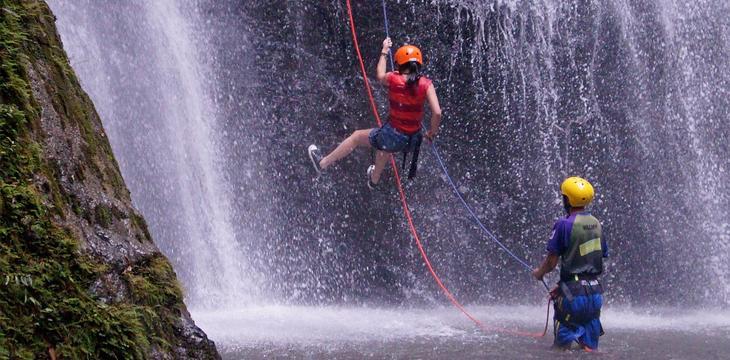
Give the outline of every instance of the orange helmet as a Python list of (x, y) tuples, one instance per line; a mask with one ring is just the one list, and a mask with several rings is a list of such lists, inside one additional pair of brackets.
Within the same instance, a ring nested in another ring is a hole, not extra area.
[(416, 61), (419, 65), (423, 65), (423, 61), (422, 56), (420, 49), (414, 46), (410, 45), (406, 45), (401, 47), (396, 51), (395, 56), (395, 60), (398, 65), (402, 65), (408, 62), (412, 61)]

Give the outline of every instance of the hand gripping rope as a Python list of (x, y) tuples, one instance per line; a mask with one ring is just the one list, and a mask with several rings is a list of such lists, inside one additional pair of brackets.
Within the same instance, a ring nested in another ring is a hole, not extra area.
[[(550, 303), (548, 300), (548, 313), (543, 333), (533, 333), (488, 326), (470, 314), (446, 287), (434, 269), (426, 253), (414, 224), (400, 176), (393, 155), (390, 158), (402, 206), (412, 235), (422, 258), (429, 272), (441, 290), (453, 305), (480, 328), (485, 331), (498, 332), (521, 336), (534, 337), (542, 337), (546, 334), (549, 320), (549, 307)], [(348, 14), (353, 41), (371, 108), (378, 126), (382, 126), (382, 122), (374, 99), (357, 38), (357, 34), (352, 9), (351, 0), (346, 0)], [(431, 144), (440, 164), (450, 183), (466, 208), (485, 232), (504, 250), (524, 266), (531, 270), (528, 264), (521, 260), (500, 242), (496, 238), (478, 219), (458, 191), (450, 177), (437, 151), (435, 144)], [(385, 20), (386, 35), (388, 36), (388, 30), (387, 13), (384, 0), (383, 1), (383, 12)], [(544, 286), (548, 288), (547, 284), (543, 281)], [(392, 57), (390, 61), (393, 67)]]

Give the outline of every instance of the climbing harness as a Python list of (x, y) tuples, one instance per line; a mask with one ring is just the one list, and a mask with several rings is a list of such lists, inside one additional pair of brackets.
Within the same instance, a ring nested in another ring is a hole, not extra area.
[(402, 169), (405, 173), (405, 169), (407, 161), (407, 156), (409, 152), (412, 152), (411, 161), (408, 173), (408, 179), (413, 180), (416, 174), (420, 149), (423, 139), (423, 135), (419, 132), (409, 136), (407, 149), (410, 149), (410, 151), (405, 151), (403, 153)]
[[(399, 172), (394, 158), (391, 154), (390, 160), (394, 173), (396, 185), (411, 234), (414, 239), (421, 256), (430, 274), (441, 290), (451, 303), (482, 330), (538, 338), (546, 335), (549, 319), (550, 298), (548, 298), (548, 311), (544, 330), (540, 333), (525, 332), (490, 326), (486, 325), (469, 313), (448, 289), (437, 274), (430, 261), (423, 246), (415, 226), (409, 207)], [(347, 9), (353, 41), (371, 108), (378, 126), (382, 126), (382, 122), (374, 99), (358, 41), (352, 9), (351, 0), (346, 0)], [(492, 239), (496, 241), (504, 250), (524, 266), (531, 270), (528, 264), (521, 260), (508, 249), (492, 235)], [(463, 203), (486, 233), (491, 234), (480, 222), (466, 202), (462, 198), (457, 189), (456, 191)], [(385, 22), (386, 36), (389, 36), (386, 6), (384, 0), (382, 2)], [(456, 188), (453, 182), (449, 176), (441, 160), (441, 166), (455, 190)], [(392, 68), (393, 64), (391, 53), (390, 62)], [(435, 152), (436, 148), (432, 141), (432, 146)], [(543, 280), (543, 284), (548, 288), (547, 284)]]

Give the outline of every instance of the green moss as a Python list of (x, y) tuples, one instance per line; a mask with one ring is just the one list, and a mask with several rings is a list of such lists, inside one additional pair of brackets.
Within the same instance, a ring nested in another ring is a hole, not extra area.
[[(29, 87), (26, 67), (32, 62), (39, 61), (54, 67), (51, 81), (58, 86), (58, 106), (64, 106), (66, 121), (78, 123), (88, 146), (102, 144), (101, 149), (109, 149), (107, 142), (96, 133), (89, 114), (94, 111), (81, 93), (53, 31), (53, 19), (43, 2), (0, 0), (0, 336), (0, 358), (26, 359), (47, 358), (49, 349), (54, 349), (60, 358), (79, 359), (143, 359), (152, 347), (169, 349), (174, 337), (174, 325), (179, 317), (182, 293), (169, 264), (159, 253), (134, 265), (123, 275), (133, 299), (113, 304), (102, 303), (89, 292), (92, 284), (110, 269), (97, 260), (82, 253), (77, 239), (68, 231), (52, 222), (53, 215), (67, 207), (80, 215), (93, 216), (103, 227), (111, 224), (115, 212), (107, 206), (97, 206), (93, 214), (85, 213), (83, 205), (72, 194), (62, 194), (56, 180), (59, 174), (58, 169), (44, 159), (41, 146), (33, 139), (40, 112)], [(33, 177), (39, 173), (49, 182), (37, 188)], [(144, 221), (135, 215), (132, 220), (145, 230)], [(94, 159), (90, 157), (86, 160), (94, 170)], [(92, 156), (94, 149), (87, 149)]]
[(143, 305), (146, 310), (142, 317), (145, 326), (152, 339), (154, 344), (166, 351), (171, 350), (171, 344), (175, 342), (173, 334), (175, 333), (174, 325), (180, 317), (183, 298), (182, 290), (168, 261), (161, 254), (156, 254), (146, 259), (138, 262), (123, 274), (133, 300), (137, 304)]
[(170, 344), (174, 342), (174, 325), (180, 317), (183, 300), (183, 295), (181, 287), (169, 262), (160, 253), (139, 262), (133, 267), (124, 273), (124, 278), (127, 284), (134, 302), (145, 306), (146, 312), (143, 317), (146, 327), (152, 330), (147, 333), (154, 335), (154, 342), (164, 350), (171, 350)]
[(53, 62), (57, 68), (57, 69), (65, 78), (69, 80), (73, 83), (77, 83), (75, 76), (75, 74), (70, 65), (66, 59), (55, 54), (52, 57)]
[(38, 194), (31, 185), (14, 185), (3, 182), (0, 188), (0, 195), (4, 203), (11, 204), (4, 212), (1, 226), (4, 240), (0, 245), (0, 268), (6, 277), (28, 279), (21, 281), (10, 281), (0, 289), (0, 327), (4, 330), (0, 340), (0, 348), (8, 349), (10, 357), (31, 358), (46, 352), (48, 347), (55, 347), (58, 354), (68, 358), (102, 358), (106, 355), (113, 355), (117, 358), (142, 358), (149, 344), (147, 338), (141, 335), (147, 331), (147, 309), (137, 304), (121, 304), (117, 306), (106, 306), (92, 297), (87, 290), (91, 285), (106, 269), (93, 259), (79, 254), (77, 241), (69, 234), (52, 224)]
[[(107, 170), (107, 176), (108, 182), (111, 186), (111, 191), (115, 196), (124, 197), (128, 197), (129, 193), (123, 180), (121, 173), (116, 168), (108, 167)], [(109, 162), (113, 164), (117, 164), (114, 160)], [(109, 153), (111, 154), (111, 149), (109, 149)]]
[(125, 277), (128, 282), (131, 294), (136, 304), (142, 304), (153, 307), (162, 306), (168, 309), (175, 309), (182, 304), (183, 298), (181, 287), (169, 262), (161, 254), (155, 254), (154, 256), (139, 262), (129, 271), (125, 272)]
[(4, 2), (1, 3), (3, 7), (2, 16), (3, 25), (0, 28), (0, 54), (3, 60), (0, 64), (0, 75), (3, 81), (0, 84), (0, 99), (16, 99), (24, 108), (29, 104), (30, 92), (24, 77), (25, 73), (22, 68), (22, 64), (27, 61), (27, 57), (17, 50), (27, 41), (27, 35), (19, 24), (20, 16), (10, 10)]
[(26, 118), (24, 113), (20, 111), (17, 107), (12, 105), (0, 104), (0, 175), (3, 178), (16, 178), (21, 176), (24, 172), (22, 167), (27, 161), (27, 157), (23, 156), (18, 156), (22, 150), (23, 144), (17, 141), (21, 130), (26, 123)]
[(144, 235), (144, 239), (137, 238), (140, 242), (144, 242), (146, 241), (151, 242), (152, 240), (151, 234), (149, 232), (148, 226), (144, 218), (140, 216), (135, 213), (132, 213), (130, 217), (134, 226), (142, 230), (142, 231)]
[(105, 228), (109, 228), (113, 221), (111, 209), (107, 206), (103, 204), (100, 204), (95, 207), (94, 213), (95, 211), (95, 221), (101, 226)]

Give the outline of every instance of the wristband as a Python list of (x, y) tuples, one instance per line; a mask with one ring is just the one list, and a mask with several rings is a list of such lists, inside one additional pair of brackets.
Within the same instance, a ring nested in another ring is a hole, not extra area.
[(381, 52), (381, 56), (385, 56), (389, 55), (389, 52)]

